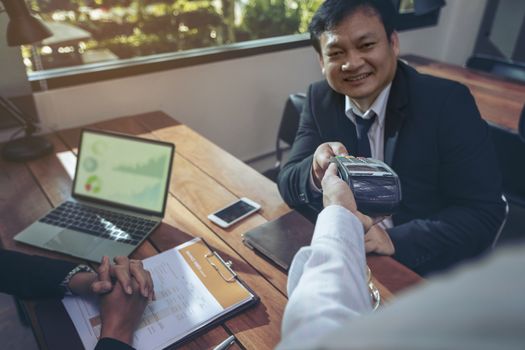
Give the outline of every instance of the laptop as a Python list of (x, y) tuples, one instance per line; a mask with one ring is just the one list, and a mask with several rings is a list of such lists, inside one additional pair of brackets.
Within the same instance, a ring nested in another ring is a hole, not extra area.
[(102, 256), (114, 257), (121, 255), (127, 256), (160, 224), (165, 212), (175, 145), (169, 143), (122, 134), (96, 130), (82, 130), (72, 191), (72, 198), (59, 206), (15, 236), (16, 241), (100, 263)]

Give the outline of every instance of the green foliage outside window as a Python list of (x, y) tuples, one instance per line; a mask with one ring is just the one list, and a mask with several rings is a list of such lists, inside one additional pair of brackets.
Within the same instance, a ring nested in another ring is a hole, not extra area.
[(250, 35), (252, 39), (272, 37), (282, 35), (282, 33), (290, 34), (298, 32), (301, 19), (301, 9), (296, 1), (276, 0), (272, 1), (266, 0), (250, 0), (246, 6), (243, 18), (243, 26)]
[(313, 13), (323, 0), (142, 0), (27, 0), (28, 4), (48, 23), (58, 23), (69, 26), (72, 32), (80, 30), (84, 35), (72, 35), (72, 39), (63, 38), (59, 41), (50, 39), (37, 46), (23, 48), (24, 61), (29, 71), (62, 67), (113, 59), (123, 59), (198, 48), (209, 47), (244, 41), (305, 32)]

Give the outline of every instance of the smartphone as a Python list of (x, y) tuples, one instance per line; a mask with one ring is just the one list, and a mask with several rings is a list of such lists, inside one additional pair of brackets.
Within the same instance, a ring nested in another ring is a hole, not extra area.
[(237, 201), (209, 215), (208, 214), (208, 219), (221, 227), (226, 228), (236, 223), (242, 219), (256, 212), (262, 207), (257, 203), (247, 198), (242, 198)]

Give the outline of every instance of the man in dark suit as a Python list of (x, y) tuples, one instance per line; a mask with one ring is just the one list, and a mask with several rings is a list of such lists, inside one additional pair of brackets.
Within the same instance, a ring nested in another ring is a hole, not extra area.
[[(149, 272), (143, 269), (141, 262), (123, 257), (115, 258), (116, 265), (110, 265), (108, 257), (104, 258), (96, 273), (86, 266), (48, 258), (28, 255), (0, 249), (0, 292), (14, 295), (18, 297), (30, 299), (43, 298), (61, 298), (66, 294), (82, 295), (93, 294), (98, 294), (100, 299), (101, 331), (100, 339), (95, 350), (130, 350), (133, 338), (133, 334), (140, 321), (148, 300), (154, 298), (153, 284)], [(112, 279), (119, 280), (113, 284)]]
[(318, 10), (309, 26), (312, 42), (318, 53), (325, 80), (311, 85), (296, 137), (288, 161), (279, 175), (278, 184), (282, 196), (290, 206), (300, 208), (308, 205), (321, 209), (320, 182), (332, 156), (346, 154), (382, 159), (395, 170), (401, 180), (403, 197), (400, 210), (392, 217), (373, 227), (365, 234), (366, 252), (389, 255), (421, 274), (446, 268), (465, 258), (476, 256), (490, 246), (504, 218), (504, 204), (501, 198), (500, 177), (488, 127), (481, 118), (474, 101), (467, 88), (458, 83), (420, 74), (399, 60), (399, 42), (395, 27), (396, 12), (390, 0), (326, 0)]

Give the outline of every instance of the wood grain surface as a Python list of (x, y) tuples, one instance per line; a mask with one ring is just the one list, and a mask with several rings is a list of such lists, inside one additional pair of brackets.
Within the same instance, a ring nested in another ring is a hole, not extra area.
[(470, 90), (480, 111), (482, 118), (490, 122), (511, 130), (517, 131), (519, 120), (525, 101), (525, 84), (492, 74), (441, 62), (416, 55), (406, 55), (401, 58), (420, 72), (438, 77), (457, 81), (467, 86)]
[[(245, 246), (242, 242), (242, 234), (268, 221), (273, 220), (290, 211), (279, 195), (276, 185), (242, 162), (188, 127), (179, 123), (162, 112), (152, 112), (133, 116), (128, 116), (93, 124), (87, 127), (116, 131), (174, 143), (176, 148), (166, 214), (162, 223), (131, 256), (136, 259), (143, 259), (176, 246), (194, 237), (201, 237), (226, 260), (231, 260), (235, 271), (256, 293), (261, 299), (260, 304), (238, 315), (183, 345), (182, 349), (210, 349), (233, 333), (238, 341), (231, 349), (273, 349), (279, 340), (282, 315), (286, 304), (286, 274), (266, 259)], [(0, 238), (3, 248), (76, 261), (80, 260), (13, 242), (13, 236), (70, 196), (72, 183), (71, 170), (74, 166), (81, 128), (60, 131), (47, 137), (55, 145), (55, 152), (48, 156), (24, 163), (9, 163), (0, 159)], [(52, 349), (67, 344), (68, 349), (80, 348), (77, 336), (65, 341), (60, 330), (73, 326), (66, 316), (60, 302), (56, 300), (27, 304), (37, 339), (41, 347)], [(383, 257), (369, 257), (369, 263), (376, 282), (384, 299), (388, 300), (392, 294), (420, 281), (420, 277), (392, 259)], [(208, 221), (207, 215), (244, 195), (262, 204), (262, 211), (227, 229), (223, 229)]]

